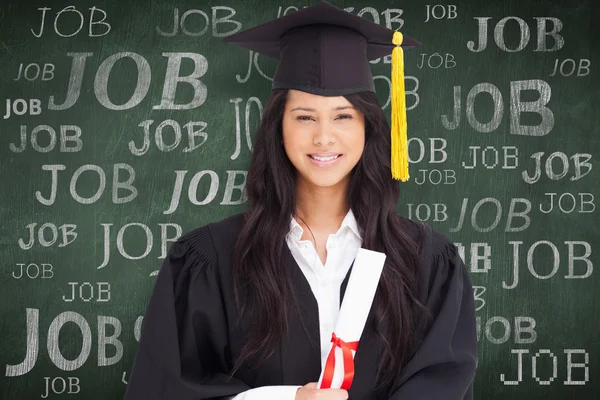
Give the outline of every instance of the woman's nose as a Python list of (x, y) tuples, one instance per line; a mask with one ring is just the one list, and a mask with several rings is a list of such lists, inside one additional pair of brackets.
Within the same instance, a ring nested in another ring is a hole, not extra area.
[(326, 123), (318, 123), (314, 134), (313, 141), (314, 144), (326, 145), (330, 145), (335, 143), (336, 138), (332, 128), (330, 124)]

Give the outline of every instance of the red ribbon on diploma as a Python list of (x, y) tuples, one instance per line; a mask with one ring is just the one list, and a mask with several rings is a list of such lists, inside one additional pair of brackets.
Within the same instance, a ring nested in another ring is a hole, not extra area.
[(331, 342), (335, 344), (331, 349), (327, 358), (321, 386), (323, 389), (331, 387), (335, 366), (335, 353), (336, 347), (340, 347), (342, 349), (344, 365), (344, 379), (341, 388), (347, 390), (351, 387), (354, 374), (354, 363), (351, 349), (357, 351), (359, 341), (351, 342), (345, 342), (337, 337), (335, 333), (332, 333), (332, 337)]

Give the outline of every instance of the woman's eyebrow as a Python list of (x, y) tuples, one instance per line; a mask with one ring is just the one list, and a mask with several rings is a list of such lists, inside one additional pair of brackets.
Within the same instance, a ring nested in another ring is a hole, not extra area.
[[(347, 109), (354, 109), (356, 108), (350, 105), (346, 105), (344, 106), (340, 106), (332, 108), (332, 111), (337, 111)], [(316, 110), (312, 108), (301, 107), (297, 107), (291, 110), (292, 111), (300, 110), (303, 111), (316, 112)]]

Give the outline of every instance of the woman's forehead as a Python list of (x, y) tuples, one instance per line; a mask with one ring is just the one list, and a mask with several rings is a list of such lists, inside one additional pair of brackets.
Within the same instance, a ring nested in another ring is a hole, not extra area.
[(310, 108), (316, 109), (325, 108), (329, 109), (344, 106), (353, 106), (344, 96), (325, 96), (317, 95), (297, 90), (289, 90), (286, 106), (289, 109), (297, 107)]

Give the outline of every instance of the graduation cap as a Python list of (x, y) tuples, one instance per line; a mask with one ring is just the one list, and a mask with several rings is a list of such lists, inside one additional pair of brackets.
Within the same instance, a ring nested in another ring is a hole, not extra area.
[(407, 131), (404, 82), (403, 49), (418, 47), (421, 43), (409, 37), (336, 7), (324, 0), (319, 3), (227, 37), (223, 40), (276, 59), (280, 62), (274, 77), (272, 88), (288, 88), (324, 96), (338, 96), (367, 91), (375, 92), (369, 61), (392, 53), (391, 92), (392, 119), (391, 130), (391, 139), (392, 145), (391, 164), (392, 178), (404, 181), (409, 179), (408, 168)]

